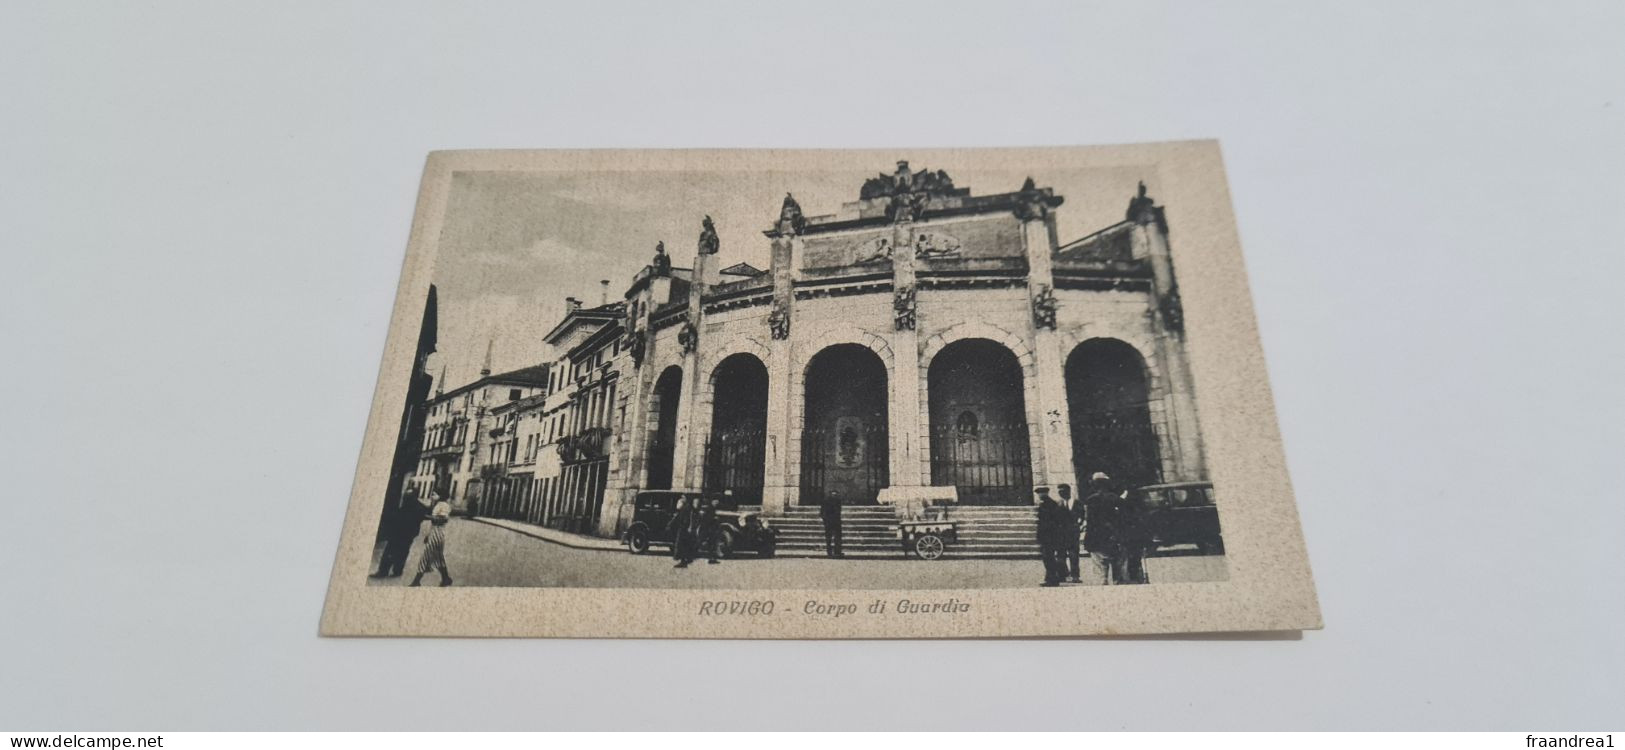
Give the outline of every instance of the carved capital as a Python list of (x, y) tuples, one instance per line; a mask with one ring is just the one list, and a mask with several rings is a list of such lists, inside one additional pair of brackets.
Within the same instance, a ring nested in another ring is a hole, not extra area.
[(679, 331), (678, 336), (678, 341), (684, 355), (693, 353), (697, 348), (699, 336), (699, 330), (691, 323), (685, 322)]
[(1176, 333), (1183, 333), (1184, 329), (1182, 301), (1178, 286), (1174, 285), (1159, 301), (1159, 312), (1164, 326), (1169, 330)]
[(646, 351), (646, 340), (641, 331), (632, 330), (627, 333), (627, 345), (635, 368), (640, 367), (643, 363)]
[(1048, 284), (1040, 284), (1036, 289), (1032, 297), (1033, 318), (1036, 327), (1054, 330), (1057, 326), (1057, 302), (1052, 287)]
[(771, 338), (775, 340), (784, 340), (789, 337), (790, 329), (790, 316), (787, 310), (781, 305), (776, 304), (768, 317)]
[(897, 288), (894, 292), (894, 325), (896, 330), (915, 330), (917, 319), (916, 292), (914, 287), (905, 285)]
[(923, 217), (930, 197), (927, 193), (923, 192), (894, 193), (887, 208), (888, 217), (895, 223), (913, 222)]

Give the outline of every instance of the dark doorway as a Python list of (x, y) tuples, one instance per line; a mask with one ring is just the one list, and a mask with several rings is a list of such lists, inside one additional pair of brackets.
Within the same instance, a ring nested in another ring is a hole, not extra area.
[(656, 381), (651, 408), (657, 415), (657, 426), (650, 439), (648, 458), (648, 474), (647, 489), (670, 489), (672, 485), (676, 440), (678, 408), (681, 396), (683, 374), (681, 368), (672, 365), (664, 371)]
[(932, 360), (928, 374), (932, 485), (957, 487), (961, 504), (1030, 504), (1033, 466), (1030, 457), (1029, 432), (1025, 408), (1021, 366), (1015, 355), (1002, 345), (987, 339), (964, 339), (948, 345)]
[(803, 427), (800, 504), (817, 504), (830, 491), (839, 491), (846, 504), (875, 503), (879, 490), (889, 484), (888, 385), (886, 367), (877, 354), (862, 345), (838, 344), (818, 352), (808, 364), (805, 377), (805, 422)]
[(1150, 418), (1148, 399), (1149, 391), (1144, 360), (1131, 345), (1117, 339), (1091, 339), (1078, 345), (1068, 357), (1065, 369), (1074, 466), (1079, 482), (1086, 482), (1094, 472), (1104, 472), (1120, 486), (1129, 487), (1159, 483), (1162, 477), (1157, 435)]
[(768, 386), (768, 374), (765, 365), (755, 356), (739, 352), (724, 359), (713, 373), (713, 409), (711, 429), (705, 448), (704, 490), (732, 491), (735, 502), (746, 505), (761, 504), (764, 475)]

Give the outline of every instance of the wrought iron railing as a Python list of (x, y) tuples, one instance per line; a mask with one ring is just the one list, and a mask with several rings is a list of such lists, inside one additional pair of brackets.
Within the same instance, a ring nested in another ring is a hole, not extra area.
[(710, 491), (731, 491), (738, 504), (753, 505), (761, 503), (764, 482), (765, 430), (758, 428), (745, 428), (714, 432), (706, 441), (703, 480), (703, 488)]
[(930, 433), (932, 485), (957, 487), (961, 504), (1019, 504), (1031, 502), (1032, 467), (1028, 426), (1024, 422), (1008, 424), (949, 425), (934, 427)]
[(831, 488), (843, 487), (849, 494), (842, 499), (848, 503), (865, 503), (874, 501), (878, 492), (889, 484), (889, 454), (888, 433), (884, 425), (870, 425), (862, 427), (811, 428), (803, 431), (800, 487), (802, 504), (818, 503)]

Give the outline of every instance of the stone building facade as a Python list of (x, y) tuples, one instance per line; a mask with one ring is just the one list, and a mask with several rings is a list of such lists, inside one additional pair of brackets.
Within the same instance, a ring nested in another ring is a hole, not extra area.
[(490, 368), (488, 352), (486, 365), (476, 381), (449, 391), (439, 390), (427, 403), (423, 438), (417, 467), (410, 481), (426, 496), (432, 488), (441, 491), (459, 511), (477, 510), (488, 480), (500, 472), (485, 467), (502, 465), (494, 460), (493, 446), (502, 438), (507, 416), (497, 409), (505, 405), (545, 393), (550, 365), (544, 364), (493, 375)]
[(1054, 218), (1065, 199), (1030, 179), (1015, 191), (975, 197), (942, 172), (916, 171), (900, 161), (895, 171), (865, 181), (856, 200), (827, 215), (806, 215), (791, 195), (765, 236), (772, 249), (769, 269), (720, 265), (718, 237), (706, 216), (691, 269), (673, 268), (662, 247), (616, 304), (598, 307), (591, 327), (559, 325), (577, 336), (567, 347), (572, 390), (599, 395), (568, 430), (569, 439), (599, 441), (605, 475), (602, 506), (591, 513), (597, 533), (613, 536), (625, 523), (623, 508), (640, 488), (697, 487), (732, 491), (739, 501), (777, 515), (838, 490), (848, 503), (883, 503), (925, 497), (971, 505), (1030, 504), (1033, 486), (1072, 483), (1102, 470), (1127, 485), (1207, 479), (1165, 212), (1140, 187), (1121, 222), (1061, 243)]
[(567, 298), (565, 315), (543, 338), (555, 356), (544, 365), (547, 374), (541, 392), (494, 408), (488, 462), (494, 476), (482, 514), (570, 531), (592, 533), (598, 529), (610, 472), (612, 435), (620, 421), (618, 387), (622, 372), (624, 303), (606, 301), (596, 307), (584, 307), (578, 299)]

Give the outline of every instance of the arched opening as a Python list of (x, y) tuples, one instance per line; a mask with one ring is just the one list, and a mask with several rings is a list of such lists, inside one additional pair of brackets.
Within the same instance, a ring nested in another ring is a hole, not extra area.
[(650, 437), (648, 456), (648, 470), (647, 489), (670, 489), (672, 485), (676, 443), (678, 408), (681, 396), (683, 374), (680, 367), (670, 365), (658, 378), (654, 387), (651, 411), (657, 415), (655, 429)]
[(713, 407), (711, 429), (705, 448), (704, 490), (731, 491), (737, 504), (756, 505), (761, 504), (764, 475), (768, 386), (768, 372), (761, 360), (751, 354), (739, 353), (725, 358), (712, 373)]
[(1078, 345), (1068, 357), (1065, 368), (1074, 468), (1080, 481), (1086, 481), (1095, 472), (1104, 472), (1121, 486), (1128, 487), (1159, 483), (1162, 476), (1157, 435), (1150, 417), (1149, 389), (1144, 361), (1138, 351), (1125, 342), (1114, 339), (1091, 339)]
[(874, 503), (879, 491), (888, 485), (889, 455), (887, 420), (888, 381), (885, 365), (876, 353), (862, 345), (840, 343), (818, 352), (807, 365), (805, 380), (805, 401), (800, 488), (800, 504), (818, 504), (829, 491), (839, 491), (845, 504)]
[(965, 339), (949, 344), (936, 355), (928, 369), (928, 389), (932, 484), (938, 486), (956, 486), (961, 504), (1030, 504), (1033, 472), (1020, 361), (1004, 346), (988, 339)]

